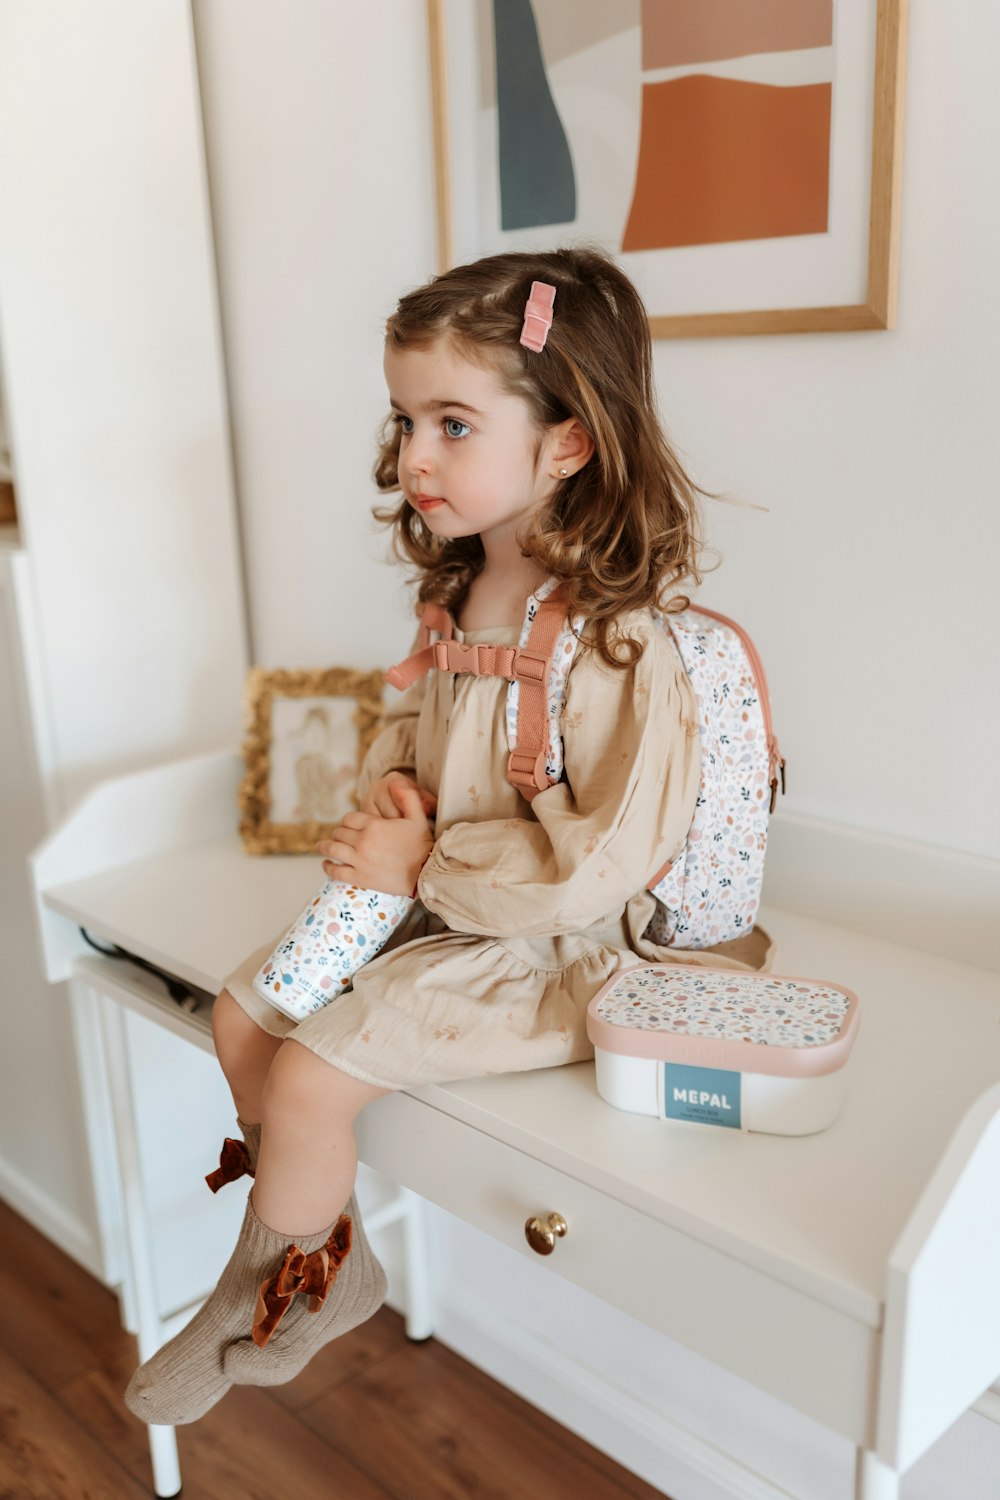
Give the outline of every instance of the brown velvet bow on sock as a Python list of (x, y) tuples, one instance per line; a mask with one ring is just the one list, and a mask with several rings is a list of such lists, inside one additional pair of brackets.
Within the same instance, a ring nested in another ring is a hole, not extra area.
[(315, 1313), (322, 1306), (341, 1266), (350, 1252), (352, 1240), (352, 1219), (346, 1215), (341, 1215), (324, 1245), (307, 1255), (294, 1243), (287, 1248), (284, 1259), (276, 1274), (261, 1285), (251, 1336), (254, 1343), (261, 1348), (265, 1347), (296, 1295), (300, 1293), (308, 1297), (308, 1311)]
[(221, 1187), (246, 1175), (253, 1175), (250, 1154), (244, 1141), (226, 1137), (220, 1155), (220, 1166), (205, 1177), (205, 1181), (214, 1193), (218, 1192)]

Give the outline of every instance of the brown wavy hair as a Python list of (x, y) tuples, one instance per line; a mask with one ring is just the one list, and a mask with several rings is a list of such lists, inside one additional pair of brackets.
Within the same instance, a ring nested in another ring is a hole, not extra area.
[[(574, 416), (592, 438), (596, 452), (578, 472), (559, 482), (551, 500), (532, 516), (521, 551), (563, 582), (569, 617), (585, 616), (589, 643), (609, 666), (627, 668), (642, 655), (642, 644), (616, 631), (616, 620), (627, 611), (650, 606), (669, 612), (685, 609), (690, 599), (676, 591), (683, 582), (700, 583), (699, 495), (706, 494), (686, 474), (664, 433), (657, 415), (648, 317), (635, 287), (614, 261), (599, 249), (587, 247), (500, 254), (452, 269), (403, 296), (386, 325), (386, 346), (401, 350), (425, 348), (445, 337), (464, 358), (495, 371), (508, 391), (524, 399), (540, 439), (544, 429)], [(419, 602), (436, 601), (455, 613), (485, 561), (480, 537), (438, 539), (405, 499), (398, 507), (374, 508), (375, 519), (393, 527), (393, 550), (416, 567)], [(540, 354), (519, 345), (525, 306), (534, 279), (556, 287), (553, 322)], [(389, 418), (383, 426), (374, 477), (381, 492), (397, 490), (400, 428)]]

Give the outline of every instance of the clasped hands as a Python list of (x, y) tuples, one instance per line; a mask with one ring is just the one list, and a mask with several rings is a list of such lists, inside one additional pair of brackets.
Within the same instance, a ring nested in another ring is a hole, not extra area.
[(414, 778), (395, 770), (373, 782), (358, 811), (348, 812), (329, 840), (321, 841), (316, 847), (325, 858), (322, 867), (327, 877), (388, 894), (411, 896), (421, 870), (435, 843), (428, 817), (436, 809), (437, 797), (418, 786)]

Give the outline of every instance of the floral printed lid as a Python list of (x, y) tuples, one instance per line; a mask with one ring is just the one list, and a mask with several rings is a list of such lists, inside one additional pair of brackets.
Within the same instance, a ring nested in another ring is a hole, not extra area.
[(711, 969), (698, 965), (642, 965), (616, 974), (588, 1004), (587, 1033), (595, 1046), (614, 1053), (693, 1065), (775, 1075), (816, 1076), (834, 1071), (847, 1061), (858, 1026), (858, 998), (853, 992), (837, 984), (795, 977)]

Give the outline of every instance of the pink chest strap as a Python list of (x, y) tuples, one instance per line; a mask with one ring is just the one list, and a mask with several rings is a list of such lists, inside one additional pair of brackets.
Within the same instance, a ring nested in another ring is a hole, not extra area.
[[(558, 588), (539, 604), (524, 648), (454, 641), (454, 620), (448, 611), (434, 602), (423, 607), (417, 652), (385, 672), (386, 681), (403, 690), (432, 668), (450, 673), (493, 676), (520, 683), (516, 741), (518, 747), (509, 753), (507, 778), (528, 801), (551, 784), (545, 772), (548, 747), (548, 690), (553, 650), (566, 616), (562, 588)], [(439, 634), (438, 640), (430, 641), (431, 632)]]

